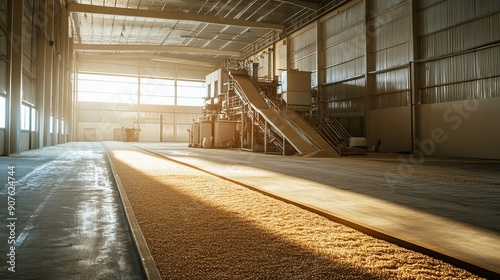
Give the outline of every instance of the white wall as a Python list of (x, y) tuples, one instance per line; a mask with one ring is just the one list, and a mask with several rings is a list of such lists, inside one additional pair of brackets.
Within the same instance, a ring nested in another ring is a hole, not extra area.
[(160, 125), (158, 124), (141, 124), (140, 141), (147, 142), (156, 142), (160, 141)]
[(83, 122), (78, 122), (76, 133), (77, 141), (84, 141), (84, 130), (87, 128), (94, 128), (96, 135), (96, 141), (109, 141), (114, 140), (114, 128), (122, 128), (117, 123)]
[[(201, 107), (193, 106), (180, 106), (140, 105), (141, 115), (142, 113), (140, 128), (141, 126), (140, 141), (160, 141), (160, 114), (164, 116), (163, 137), (163, 141), (188, 141), (189, 137), (186, 129), (190, 127), (193, 120), (198, 120), (201, 115)], [(84, 141), (84, 132), (85, 128), (94, 128), (96, 132), (96, 141), (109, 140), (114, 140), (114, 130), (124, 127), (131, 127), (135, 124), (137, 107), (135, 105), (123, 106), (105, 103), (79, 102), (79, 109), (76, 136), (76, 141)]]

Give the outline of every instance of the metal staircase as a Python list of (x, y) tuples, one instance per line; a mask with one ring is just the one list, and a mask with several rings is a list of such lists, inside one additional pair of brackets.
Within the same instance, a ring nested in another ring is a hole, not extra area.
[[(319, 152), (326, 156), (333, 156), (344, 155), (350, 152), (349, 144), (351, 136), (338, 120), (330, 117), (322, 111), (317, 111), (316, 124), (314, 128), (298, 114), (292, 110), (280, 107), (259, 90), (257, 85), (249, 76), (237, 73), (237, 74), (231, 75), (228, 83), (229, 89), (236, 93), (236, 94), (244, 105), (247, 118), (251, 120), (252, 128), (252, 151), (254, 151), (253, 143), (254, 139), (253, 130), (255, 125), (264, 136), (264, 152), (271, 153), (289, 154), (292, 148), (302, 155), (315, 155)], [(357, 155), (361, 151), (354, 151)]]
[(345, 155), (346, 149), (349, 145), (349, 143), (351, 136), (348, 132), (337, 119), (331, 118), (326, 114), (322, 111), (319, 113), (320, 125), (317, 129), (318, 133), (322, 135), (325, 140), (341, 155)]
[[(240, 85), (236, 80), (230, 79), (228, 83), (228, 89), (236, 93), (239, 98), (245, 107), (246, 115), (251, 121), (252, 119), (252, 124), (257, 126), (259, 130), (263, 132), (264, 136), (264, 153), (282, 154), (284, 155), (290, 150), (285, 148), (289, 145), (287, 145), (287, 141), (284, 135), (267, 123), (265, 119), (261, 115), (254, 107), (248, 98), (244, 93), (243, 95), (243, 90)], [(272, 144), (273, 146), (269, 148), (268, 144)], [(262, 103), (258, 105), (262, 107)], [(253, 147), (249, 150), (253, 151)]]

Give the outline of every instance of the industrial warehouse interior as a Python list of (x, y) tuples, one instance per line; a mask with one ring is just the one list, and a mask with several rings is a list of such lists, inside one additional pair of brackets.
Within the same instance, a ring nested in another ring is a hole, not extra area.
[(0, 181), (3, 186), (0, 190), (0, 279), (500, 279), (500, 31), (500, 0), (13, 0), (0, 0)]

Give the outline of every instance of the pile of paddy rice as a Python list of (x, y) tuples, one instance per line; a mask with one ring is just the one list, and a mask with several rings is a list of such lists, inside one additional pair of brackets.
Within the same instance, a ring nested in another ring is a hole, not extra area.
[(471, 273), (427, 256), (369, 236), (310, 212), (197, 170), (151, 154), (121, 143), (107, 143), (110, 154), (159, 271), (164, 279), (389, 279), (481, 279)]

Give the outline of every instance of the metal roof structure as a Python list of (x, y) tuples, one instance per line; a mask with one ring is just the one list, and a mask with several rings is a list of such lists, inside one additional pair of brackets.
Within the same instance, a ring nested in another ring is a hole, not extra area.
[(133, 0), (69, 0), (66, 7), (70, 13), (71, 29), (75, 51), (79, 54), (89, 55), (93, 54), (124, 55), (132, 55), (155, 60), (167, 59), (181, 63), (219, 63), (229, 58), (239, 57), (242, 50), (265, 36), (283, 36), (291, 26), (296, 26), (297, 19), (303, 19), (318, 14), (327, 7), (345, 1), (297, 0)]

